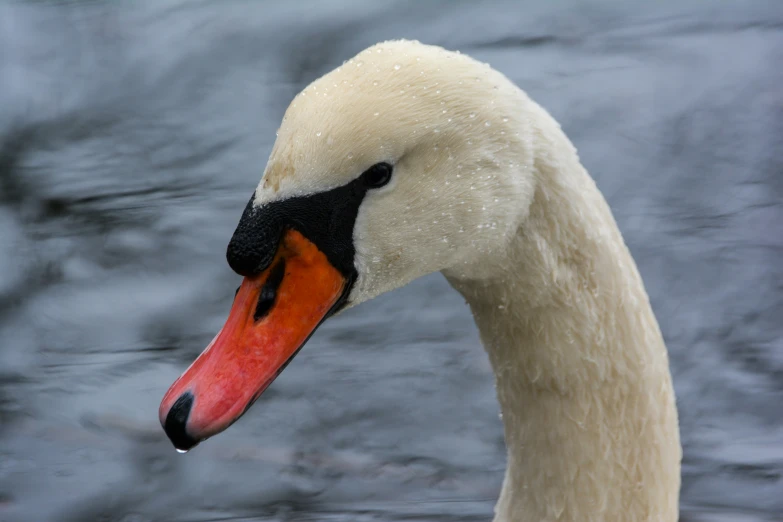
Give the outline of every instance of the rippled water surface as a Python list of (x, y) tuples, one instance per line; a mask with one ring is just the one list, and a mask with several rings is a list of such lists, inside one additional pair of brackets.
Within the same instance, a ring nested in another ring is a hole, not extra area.
[(304, 85), (372, 43), (389, 38), (415, 38), (469, 53), (501, 70), (553, 113), (569, 135), (610, 203), (643, 274), (671, 354), (685, 446), (682, 521), (783, 521), (783, 90), (783, 3), (770, 1), (552, 2), (150, 2), (37, 2), (0, 4), (0, 521), (245, 521), (256, 520), (423, 521), (490, 520), (505, 464), (501, 429), (490, 370), (466, 305), (437, 274), (329, 320), (251, 411), (228, 431), (184, 456), (175, 453), (157, 423), (157, 406), (164, 391), (221, 327), (239, 279), (224, 262), (225, 246), (262, 171), (285, 106)]

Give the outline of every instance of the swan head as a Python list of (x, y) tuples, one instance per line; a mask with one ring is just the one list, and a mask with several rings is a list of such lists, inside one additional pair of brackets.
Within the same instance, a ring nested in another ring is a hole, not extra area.
[(185, 450), (232, 424), (276, 377), (325, 318), (430, 273), (442, 270), (457, 277), (481, 278), (492, 271), (492, 259), (507, 246), (527, 214), (534, 191), (532, 135), (521, 107), (530, 101), (502, 74), (468, 57), (416, 42), (396, 41), (375, 45), (309, 85), (293, 100), (285, 114), (263, 176), (247, 206), (226, 252), (230, 266), (244, 278), (225, 326), (193, 365), (171, 387), (161, 403), (160, 420), (175, 446)]

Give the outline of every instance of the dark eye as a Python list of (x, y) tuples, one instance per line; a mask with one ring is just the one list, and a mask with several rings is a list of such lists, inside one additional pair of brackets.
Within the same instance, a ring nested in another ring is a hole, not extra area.
[(387, 163), (383, 162), (374, 165), (363, 173), (361, 176), (362, 181), (367, 188), (378, 188), (384, 186), (390, 181), (392, 172), (392, 166)]

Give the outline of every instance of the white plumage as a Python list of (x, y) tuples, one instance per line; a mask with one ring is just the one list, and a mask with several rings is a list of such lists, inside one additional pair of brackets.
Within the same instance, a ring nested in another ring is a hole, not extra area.
[(469, 303), (495, 373), (508, 450), (508, 466), (495, 521), (672, 522), (677, 521), (681, 454), (676, 410), (666, 348), (639, 274), (603, 196), (579, 161), (577, 153), (554, 119), (502, 74), (466, 56), (416, 42), (396, 41), (374, 45), (307, 87), (289, 106), (256, 196), (258, 204), (344, 185), (376, 162), (387, 161), (395, 165), (391, 184), (368, 194), (360, 208), (354, 231), (358, 280), (349, 297), (353, 306), (434, 271), (441, 271)]

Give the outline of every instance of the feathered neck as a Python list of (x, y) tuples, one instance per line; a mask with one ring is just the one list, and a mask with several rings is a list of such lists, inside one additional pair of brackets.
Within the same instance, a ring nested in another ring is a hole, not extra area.
[(666, 349), (638, 271), (606, 203), (594, 183), (579, 162), (575, 150), (553, 119), (535, 104), (530, 105), (534, 139), (536, 188), (529, 214), (504, 253), (481, 262), (492, 264), (491, 278), (483, 266), (481, 278), (470, 278), (470, 267), (444, 274), (470, 305), (494, 371), (508, 451), (508, 466), (501, 495), (496, 507), (496, 522), (585, 521), (677, 522), (681, 452), (676, 409)]

